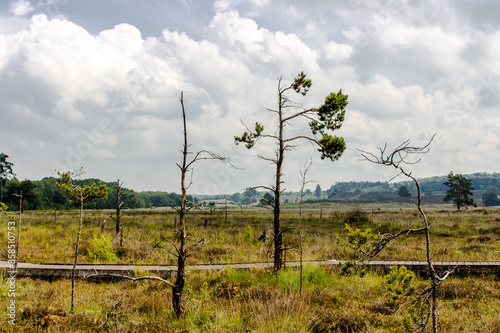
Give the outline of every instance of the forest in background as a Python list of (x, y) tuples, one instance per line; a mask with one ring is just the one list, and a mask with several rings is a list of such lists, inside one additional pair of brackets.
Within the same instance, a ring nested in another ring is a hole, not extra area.
[[(47, 177), (40, 180), (26, 180), (20, 181), (15, 178), (6, 181), (3, 187), (2, 202), (6, 203), (11, 210), (19, 210), (19, 199), (15, 194), (23, 193), (25, 210), (37, 210), (70, 209), (75, 207), (70, 203), (71, 198), (60, 190), (57, 185), (58, 178)], [(337, 182), (324, 191), (319, 185), (305, 191), (304, 200), (308, 201), (325, 200), (356, 200), (386, 198), (398, 198), (398, 192), (401, 187), (406, 187), (414, 197), (417, 189), (413, 183), (408, 181), (392, 182), (348, 181), (350, 182)], [(121, 201), (128, 201), (127, 208), (131, 209), (159, 207), (175, 205), (179, 203), (180, 195), (174, 192), (148, 191), (137, 192), (131, 189), (121, 188)], [(254, 190), (242, 192), (232, 194), (208, 196), (195, 194), (188, 196), (188, 200), (193, 203), (204, 201), (211, 202), (232, 201), (242, 205), (259, 205), (266, 193)], [(500, 189), (500, 173), (475, 173), (463, 176), (472, 181), (472, 186), (480, 198), (481, 193), (488, 191), (498, 194)], [(116, 199), (114, 195), (117, 187), (117, 182), (104, 182), (98, 179), (89, 178), (75, 181), (78, 185), (88, 185), (101, 182), (109, 188), (108, 199), (90, 203), (86, 208), (97, 209), (114, 209), (116, 205)], [(436, 176), (418, 180), (424, 197), (438, 194), (443, 194), (448, 188), (444, 184), (447, 176)], [(285, 191), (282, 198), (284, 203), (299, 202), (300, 192)]]

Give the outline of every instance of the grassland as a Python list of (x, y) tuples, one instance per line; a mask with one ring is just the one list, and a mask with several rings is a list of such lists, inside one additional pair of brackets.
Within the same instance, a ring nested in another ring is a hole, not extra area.
[[(189, 272), (186, 296), (187, 317), (181, 320), (175, 318), (170, 306), (171, 291), (156, 281), (103, 283), (78, 282), (75, 315), (68, 315), (70, 289), (70, 280), (47, 281), (23, 278), (17, 279), (18, 321), (15, 329), (0, 321), (0, 331), (25, 332), (288, 332), (403, 332), (411, 317), (411, 309), (404, 307), (399, 311), (387, 305), (387, 287), (383, 275), (372, 271), (363, 276), (343, 276), (336, 269), (307, 266), (304, 273), (304, 290), (299, 294), (299, 272), (289, 269), (278, 276), (263, 270), (242, 271), (230, 270), (209, 273)], [(126, 211), (122, 219), (125, 241), (121, 247), (115, 234), (110, 211), (86, 211), (79, 263), (174, 264), (174, 257), (161, 248), (176, 236), (173, 230), (176, 216), (174, 210)], [(283, 213), (283, 226), (295, 228), (285, 236), (287, 246), (298, 248), (298, 229), (302, 230), (305, 260), (322, 259), (342, 259), (344, 249), (337, 239), (345, 237), (345, 222), (356, 228), (371, 228), (374, 233), (392, 232), (408, 227), (419, 226), (421, 220), (411, 205), (402, 208), (369, 206), (341, 207), (306, 205), (300, 220), (297, 207), (287, 206)], [(195, 211), (188, 217), (189, 233), (194, 240), (205, 238), (204, 244), (195, 249), (187, 264), (207, 263), (266, 262), (271, 238), (264, 242), (256, 240), (262, 231), (271, 229), (272, 215), (269, 210), (253, 208), (244, 210), (234, 209), (218, 211), (213, 214), (202, 210)], [(474, 209), (459, 211), (428, 206), (426, 211), (432, 224), (433, 259), (437, 261), (500, 261), (500, 209)], [(500, 284), (498, 276), (452, 277), (441, 286), (439, 310), (443, 332), (500, 332)], [(20, 260), (26, 262), (71, 263), (77, 230), (77, 212), (59, 212), (56, 223), (52, 212), (27, 212), (23, 217)], [(424, 236), (414, 235), (394, 242), (379, 255), (378, 259), (424, 260)], [(104, 234), (109, 236), (112, 246), (103, 250), (113, 256), (95, 255), (96, 240), (102, 239), (101, 228), (104, 218), (108, 221)], [(5, 309), (9, 299), (6, 294), (7, 283), (5, 275), (1, 280), (0, 308)], [(0, 258), (6, 259), (7, 232), (5, 227), (0, 233)], [(424, 277), (416, 277), (415, 284), (418, 290), (428, 284)], [(286, 260), (299, 260), (299, 251), (289, 250)]]
[[(84, 225), (79, 263), (148, 264), (175, 264), (175, 258), (166, 251), (154, 247), (154, 241), (165, 240), (159, 245), (166, 246), (166, 240), (175, 241), (174, 223), (177, 216), (173, 210), (156, 210), (126, 211), (122, 218), (124, 229), (124, 245), (119, 247), (119, 238), (115, 237), (112, 211), (85, 211)], [(325, 206), (321, 208), (312, 205), (304, 209), (301, 223), (297, 207), (286, 208), (282, 215), (282, 228), (295, 228), (284, 235), (286, 245), (297, 249), (299, 241), (298, 231), (303, 230), (303, 260), (341, 259), (342, 249), (336, 239), (345, 236), (345, 222), (356, 228), (371, 228), (373, 233), (395, 232), (404, 228), (421, 226), (421, 217), (412, 208), (381, 210), (356, 207), (340, 210)], [(188, 218), (188, 230), (193, 241), (204, 238), (204, 245), (197, 248), (189, 260), (189, 264), (212, 263), (266, 262), (271, 239), (272, 213), (264, 209), (251, 208), (243, 210), (233, 209), (228, 211), (227, 218), (224, 210), (211, 214), (207, 211), (194, 211)], [(437, 261), (497, 261), (500, 257), (500, 209), (474, 209), (458, 211), (449, 209), (431, 209), (426, 211), (431, 225), (431, 235), (433, 243), (433, 259)], [(43, 263), (72, 263), (78, 224), (78, 213), (74, 211), (59, 212), (56, 224), (52, 212), (29, 212), (24, 214), (21, 235), (20, 261)], [(424, 258), (424, 235), (414, 235), (405, 239), (399, 239), (385, 249), (378, 258), (382, 260), (420, 260)], [(101, 228), (103, 220), (107, 221), (104, 234), (112, 237), (114, 257), (107, 260), (99, 260), (89, 255), (93, 239), (102, 237)], [(287, 261), (299, 260), (298, 251), (287, 251)], [(0, 244), (7, 244), (7, 231), (5, 227), (0, 233)], [(268, 242), (257, 241), (263, 230), (268, 230)], [(7, 258), (7, 245), (0, 247), (0, 258)]]

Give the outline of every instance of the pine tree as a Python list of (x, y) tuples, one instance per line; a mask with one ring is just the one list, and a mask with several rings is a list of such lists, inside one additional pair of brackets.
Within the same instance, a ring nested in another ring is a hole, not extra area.
[(443, 183), (445, 185), (449, 187), (444, 198), (443, 197), (444, 202), (448, 202), (452, 201), (456, 206), (459, 211), (461, 207), (472, 206), (477, 206), (472, 197), (472, 190), (474, 189), (471, 185), (472, 181), (459, 174), (455, 175), (451, 171), (447, 176), (447, 181)]

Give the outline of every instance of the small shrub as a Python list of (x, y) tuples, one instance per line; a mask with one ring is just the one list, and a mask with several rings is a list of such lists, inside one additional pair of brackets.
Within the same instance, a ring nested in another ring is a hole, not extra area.
[(244, 232), (243, 239), (248, 242), (253, 242), (255, 240), (254, 237), (254, 232), (252, 227), (251, 226), (247, 226)]
[(365, 229), (364, 231), (358, 228), (353, 229), (346, 223), (345, 228), (347, 231), (347, 240), (345, 241), (338, 237), (337, 238), (337, 243), (342, 249), (343, 257), (348, 260), (346, 263), (340, 265), (341, 270), (339, 274), (346, 276), (357, 274), (364, 275), (365, 269), (361, 270), (361, 266), (355, 262), (364, 260), (365, 254), (369, 248), (369, 244), (376, 241), (380, 238), (380, 234), (373, 234), (370, 228)]
[[(347, 247), (352, 250), (357, 254), (361, 254), (369, 242), (374, 242), (381, 236), (373, 234), (370, 228), (365, 229), (364, 231), (358, 228), (353, 229), (346, 223), (345, 228), (347, 231)], [(355, 259), (357, 258), (352, 258)]]
[(385, 284), (387, 288), (385, 304), (391, 308), (395, 308), (402, 304), (406, 298), (414, 293), (416, 289), (414, 283), (416, 276), (414, 272), (408, 270), (405, 266), (399, 267), (393, 266), (390, 273), (385, 277)]
[(344, 222), (347, 224), (360, 224), (369, 223), (370, 221), (369, 216), (368, 218), (368, 213), (359, 209), (355, 209), (355, 210), (348, 212), (346, 217), (344, 218)]
[(113, 249), (112, 237), (107, 235), (102, 235), (98, 237), (94, 235), (94, 237), (90, 243), (90, 246), (88, 250), (88, 254), (90, 259), (100, 261), (106, 261), (108, 262), (117, 260), (117, 256)]
[(164, 239), (160, 234), (156, 235), (154, 239), (150, 242), (150, 244), (153, 249), (160, 248), (164, 246), (163, 243)]
[(347, 276), (358, 275), (362, 277), (364, 276), (366, 272), (366, 268), (362, 269), (360, 265), (356, 264), (356, 262), (352, 261), (348, 261), (344, 263), (340, 263), (340, 270), (339, 275), (342, 276)]

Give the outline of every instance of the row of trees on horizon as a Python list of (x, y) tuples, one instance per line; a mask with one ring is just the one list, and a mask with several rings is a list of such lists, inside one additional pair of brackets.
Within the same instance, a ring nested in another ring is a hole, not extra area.
[[(40, 180), (24, 180), (20, 181), (14, 177), (10, 179), (0, 178), (2, 185), (0, 201), (6, 203), (11, 210), (17, 210), (19, 206), (18, 194), (22, 191), (24, 200), (24, 210), (31, 210), (72, 209), (76, 207), (71, 202), (71, 197), (63, 192), (57, 185), (58, 179), (54, 177), (47, 177)], [(411, 197), (415, 190), (413, 184), (406, 182), (394, 182), (396, 183), (361, 181), (351, 181), (347, 182), (337, 182), (324, 191), (319, 184), (313, 189), (305, 189), (304, 194), (304, 199), (309, 201), (326, 200), (334, 200), (341, 197), (342, 193), (391, 193), (393, 197)], [(127, 201), (127, 208), (133, 209), (159, 207), (174, 205), (178, 205), (181, 195), (174, 192), (152, 191), (137, 192), (127, 188), (122, 188), (121, 193), (123, 200)], [(472, 188), (483, 192), (483, 205), (492, 206), (500, 205), (498, 195), (500, 188), (500, 173), (475, 173), (465, 177), (471, 181)], [(203, 196), (198, 197), (189, 195), (187, 200), (196, 204), (200, 201), (207, 201), (228, 200), (243, 205), (265, 205), (265, 195), (269, 193), (255, 190), (225, 195)], [(445, 184), (448, 176), (436, 176), (420, 180), (424, 195), (433, 195), (437, 193), (443, 193), (450, 188)], [(95, 209), (114, 209), (116, 205), (116, 199), (110, 195), (106, 199), (95, 202), (88, 203), (86, 208)], [(75, 181), (77, 184), (86, 186), (101, 182), (109, 188), (110, 194), (116, 191), (117, 182), (104, 182), (98, 179), (89, 178)], [(288, 191), (283, 193), (283, 199), (285, 203), (297, 202), (301, 196), (299, 192)], [(4, 160), (3, 169), (6, 169)]]

